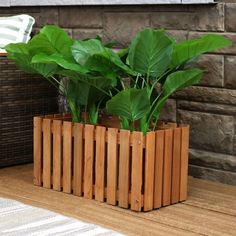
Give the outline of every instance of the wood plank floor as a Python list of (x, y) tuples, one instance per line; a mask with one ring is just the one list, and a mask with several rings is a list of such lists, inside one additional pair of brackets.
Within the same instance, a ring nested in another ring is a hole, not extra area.
[(14, 199), (24, 203), (48, 209), (65, 215), (74, 217), (84, 221), (97, 224), (118, 231), (127, 235), (182, 235), (213, 235), (215, 236), (236, 235), (236, 187), (211, 182), (192, 178), (189, 178), (189, 198), (185, 202), (146, 213), (137, 213), (94, 201), (88, 200), (63, 193), (34, 186), (32, 183), (33, 165), (24, 165), (8, 168), (0, 169), (0, 197), (4, 197)]

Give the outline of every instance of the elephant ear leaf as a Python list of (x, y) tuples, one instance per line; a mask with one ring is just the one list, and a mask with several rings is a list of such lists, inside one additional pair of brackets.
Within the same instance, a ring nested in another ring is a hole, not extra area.
[(55, 73), (57, 69), (57, 65), (49, 64), (38, 63), (32, 64), (32, 56), (29, 52), (29, 48), (28, 44), (22, 43), (17, 43), (15, 44), (10, 44), (5, 47), (5, 48), (8, 53), (8, 57), (14, 61), (19, 68), (28, 73), (33, 74), (39, 74), (47, 78)]
[(188, 40), (175, 44), (172, 56), (172, 65), (175, 67), (179, 66), (199, 56), (204, 53), (208, 52), (212, 52), (226, 46), (230, 46), (231, 45), (231, 41), (220, 35), (216, 35), (211, 34), (204, 36), (201, 38)]
[(63, 57), (61, 54), (57, 54), (47, 55), (43, 53), (39, 53), (32, 58), (32, 63), (44, 63), (49, 65), (52, 64), (58, 65), (60, 67), (64, 69), (76, 72), (80, 74), (85, 74), (89, 72), (87, 69), (78, 64), (72, 59), (71, 60)]
[(90, 40), (82, 41), (77, 41), (73, 44), (72, 49), (72, 54), (74, 58), (79, 64), (83, 65), (87, 62), (88, 58), (95, 54), (104, 52), (105, 50), (105, 49), (100, 40), (96, 39), (88, 39)]
[(73, 41), (66, 32), (62, 29), (56, 26), (52, 25), (48, 25), (41, 29), (39, 34), (33, 37), (31, 41), (29, 43), (29, 51), (33, 54), (44, 53), (49, 55), (57, 53), (62, 55), (65, 57), (71, 58), (72, 57), (71, 50), (71, 46), (73, 45)]
[(157, 77), (164, 73), (169, 66), (171, 62), (171, 57), (173, 46), (173, 41), (167, 36), (165, 34), (164, 30), (144, 29), (146, 30), (141, 31), (132, 42), (129, 51), (127, 61), (131, 68), (141, 74), (149, 77)]
[(107, 109), (108, 113), (133, 121), (140, 119), (148, 113), (150, 109), (150, 103), (148, 93), (146, 89), (142, 89), (130, 88), (131, 89), (124, 90), (120, 92), (107, 102)]
[(31, 57), (28, 51), (28, 49), (27, 44), (23, 43), (17, 43), (15, 44), (7, 44), (9, 45), (5, 46), (5, 50), (6, 50), (8, 54), (8, 58), (14, 61), (19, 68), (26, 72), (31, 73), (37, 73), (31, 64)]
[(162, 93), (155, 106), (152, 110), (151, 115), (155, 114), (159, 115), (161, 110), (164, 106), (168, 98), (176, 91), (190, 86), (199, 83), (202, 77), (203, 73), (203, 71), (199, 69), (193, 69), (188, 70), (175, 72), (169, 75), (166, 80), (164, 84), (162, 89)]

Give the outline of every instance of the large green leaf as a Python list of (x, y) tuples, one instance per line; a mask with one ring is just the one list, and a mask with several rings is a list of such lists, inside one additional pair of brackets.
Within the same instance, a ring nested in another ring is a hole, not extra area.
[(142, 89), (130, 88), (131, 89), (124, 90), (120, 92), (109, 100), (106, 105), (108, 113), (124, 118), (134, 121), (139, 119), (146, 115), (149, 112), (150, 108), (150, 103), (148, 94), (146, 89)]
[(35, 73), (36, 75), (37, 71), (32, 67), (31, 62), (31, 57), (28, 51), (28, 49), (27, 44), (23, 43), (18, 43), (16, 44), (8, 44), (5, 48), (8, 54), (8, 58), (14, 60), (17, 66), (24, 71), (30, 73)]
[(209, 35), (204, 36), (201, 38), (184, 41), (176, 44), (174, 47), (172, 58), (172, 65), (176, 67), (177, 66), (179, 66), (188, 61), (191, 60), (200, 55), (207, 52), (212, 52), (223, 47), (231, 45), (231, 41), (222, 36), (218, 35), (209, 34)]
[(13, 60), (14, 60), (17, 66), (24, 71), (28, 73), (35, 74), (39, 74), (47, 78), (52, 75), (57, 71), (57, 65), (39, 63), (31, 64), (32, 56), (29, 52), (29, 48), (28, 44), (20, 43), (16, 43), (18, 44), (10, 44), (7, 46), (5, 48), (8, 53), (8, 57)]
[(144, 29), (146, 30), (141, 31), (132, 42), (129, 51), (128, 57), (127, 59), (128, 63), (132, 69), (144, 75), (153, 77), (157, 77), (161, 75), (168, 68), (171, 61), (171, 57), (173, 46), (173, 41), (164, 34), (166, 33), (162, 30)]
[(96, 54), (95, 54), (89, 57), (85, 65), (86, 67), (91, 69), (91, 70), (99, 72), (105, 76), (117, 76), (117, 74), (123, 74), (125, 73), (131, 75), (135, 75), (136, 73), (132, 71), (129, 67), (124, 64), (116, 53), (112, 52), (112, 50), (108, 49), (100, 53)]
[(59, 54), (55, 54), (49, 55), (42, 53), (35, 55), (32, 59), (32, 63), (43, 63), (52, 64), (56, 64), (61, 67), (68, 70), (74, 71), (81, 74), (85, 74), (89, 72), (86, 68), (82, 66), (77, 63), (72, 59), (68, 59)]
[(91, 40), (81, 41), (75, 41), (72, 47), (72, 54), (74, 58), (79, 64), (84, 65), (90, 56), (104, 51), (105, 49), (100, 40), (96, 39), (89, 39)]
[(73, 41), (64, 30), (56, 26), (50, 25), (48, 25), (41, 29), (39, 34), (33, 37), (29, 44), (30, 49), (28, 50), (33, 54), (44, 53), (49, 54), (47, 55), (58, 53), (56, 54), (61, 54), (65, 57), (72, 57), (71, 52), (71, 46), (73, 45)]
[(76, 41), (72, 47), (72, 53), (74, 57), (74, 58), (79, 64), (83, 65), (91, 70), (99, 72), (104, 75), (107, 76), (115, 76), (115, 72), (121, 70), (129, 74), (134, 75), (134, 73), (128, 66), (123, 63), (118, 55), (109, 48), (107, 48), (103, 46), (101, 41), (96, 39), (89, 39), (91, 40), (83, 41)]
[(161, 95), (157, 101), (153, 104), (151, 114), (150, 112), (149, 118), (149, 122), (155, 113), (158, 118), (159, 115), (161, 110), (164, 106), (168, 98), (176, 91), (195, 84), (199, 83), (202, 77), (203, 73), (203, 71), (199, 69), (190, 69), (190, 70), (174, 72), (168, 76), (163, 86)]

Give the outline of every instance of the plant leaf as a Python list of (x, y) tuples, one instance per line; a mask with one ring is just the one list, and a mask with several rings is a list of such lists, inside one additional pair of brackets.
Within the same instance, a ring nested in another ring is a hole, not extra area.
[(72, 47), (72, 54), (74, 58), (79, 64), (84, 65), (87, 61), (89, 57), (95, 54), (102, 52), (104, 52), (105, 49), (100, 40), (96, 39), (89, 39), (91, 40), (81, 41), (75, 41)]
[(163, 86), (161, 95), (159, 99), (157, 101), (152, 108), (151, 114), (149, 116), (149, 122), (153, 114), (155, 113), (158, 117), (161, 110), (164, 106), (168, 98), (176, 91), (195, 84), (199, 83), (202, 77), (203, 73), (203, 71), (199, 69), (190, 69), (190, 70), (174, 72), (168, 76)]
[(164, 31), (162, 30), (144, 29), (146, 30), (141, 31), (132, 42), (130, 47), (128, 56), (127, 61), (131, 68), (136, 71), (144, 75), (153, 77), (157, 77), (161, 75), (168, 68), (171, 61), (171, 56), (173, 47), (173, 43), (171, 39), (166, 36)]
[(149, 112), (150, 107), (150, 103), (148, 94), (146, 89), (142, 89), (130, 88), (131, 89), (124, 90), (120, 92), (109, 100), (106, 105), (108, 113), (124, 118), (134, 121), (139, 119)]
[(47, 54), (40, 53), (40, 54), (35, 55), (32, 59), (32, 63), (41, 63), (56, 64), (61, 67), (68, 70), (74, 71), (81, 74), (85, 74), (89, 72), (86, 68), (78, 64), (73, 60), (70, 60), (63, 57), (62, 55), (58, 54), (47, 55)]
[(34, 54), (43, 53), (50, 55), (53, 54), (61, 54), (65, 57), (71, 58), (72, 57), (71, 50), (71, 46), (73, 45), (73, 41), (64, 30), (56, 26), (51, 25), (47, 25), (49, 26), (46, 26), (41, 29), (39, 34), (33, 37), (31, 41), (27, 44), (29, 44), (29, 49), (30, 53)]
[(35, 74), (40, 74), (46, 78), (47, 78), (52, 75), (57, 71), (57, 65), (47, 64), (37, 63), (33, 64), (31, 63), (32, 57), (29, 52), (29, 48), (28, 44), (20, 43), (16, 43), (18, 44), (9, 44), (9, 45), (5, 47), (9, 58), (15, 61), (16, 65), (24, 71), (28, 73)]
[(223, 47), (231, 45), (231, 41), (222, 36), (218, 35), (208, 34), (210, 35), (207, 35), (197, 39), (193, 39), (185, 41), (175, 44), (172, 56), (172, 65), (175, 66), (179, 66), (188, 61), (191, 60), (200, 55), (207, 52), (212, 52)]

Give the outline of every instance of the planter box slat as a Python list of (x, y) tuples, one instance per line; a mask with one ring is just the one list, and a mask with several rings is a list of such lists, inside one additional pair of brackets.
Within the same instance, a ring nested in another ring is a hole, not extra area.
[(61, 150), (62, 136), (62, 121), (58, 120), (55, 120), (53, 123), (53, 189), (59, 191), (61, 190), (61, 180), (62, 172), (61, 174), (62, 158)]
[(117, 184), (117, 178), (118, 174), (117, 167), (118, 162), (117, 151), (117, 136), (118, 130), (114, 128), (108, 128), (108, 133), (107, 138), (108, 136), (107, 147), (107, 203), (111, 204), (112, 205), (116, 205), (116, 201), (117, 197), (116, 198)]
[(154, 189), (154, 173), (155, 153), (155, 132), (148, 132), (146, 136), (146, 147), (145, 152), (146, 150), (145, 159), (145, 166), (144, 187), (144, 211), (148, 211), (153, 209)]
[(130, 131), (125, 130), (121, 130), (120, 133), (120, 142), (119, 161), (119, 206), (124, 208), (128, 208), (129, 204), (129, 195), (130, 175), (130, 140), (129, 142), (130, 136)]
[(145, 135), (141, 132), (137, 131), (133, 132), (100, 126), (86, 125), (69, 122), (70, 117), (65, 114), (61, 116), (57, 114), (51, 117), (34, 117), (34, 181), (35, 185), (51, 188), (57, 191), (62, 191), (66, 193), (71, 193), (77, 196), (83, 196), (88, 199), (93, 199), (113, 205), (118, 205), (124, 208), (129, 208), (135, 211), (149, 211), (155, 209), (185, 200), (187, 196), (187, 186), (189, 127), (185, 125), (178, 127), (172, 123), (159, 125), (160, 130), (153, 132), (149, 132)]
[(173, 160), (172, 181), (172, 185), (171, 202), (173, 204), (179, 202), (180, 192), (180, 176), (181, 158), (181, 128), (176, 128), (174, 129), (173, 148)]
[(94, 126), (92, 125), (85, 125), (85, 133), (84, 131), (85, 137), (85, 141), (84, 160), (84, 197), (88, 199), (92, 199), (93, 197), (93, 174), (94, 154)]
[(188, 154), (189, 146), (189, 126), (185, 127), (181, 127), (182, 131), (181, 154), (181, 168), (180, 187), (180, 201), (183, 201), (187, 199), (187, 192), (188, 168), (188, 163), (189, 157), (188, 159), (189, 153)]
[(49, 119), (43, 119), (43, 187), (47, 188), (51, 188), (51, 163), (52, 165), (51, 158), (52, 147), (51, 132), (51, 120)]
[(163, 206), (165, 206), (170, 205), (171, 201), (171, 192), (172, 168), (172, 163), (173, 145), (173, 129), (167, 129), (166, 131), (165, 129), (164, 146), (164, 156), (163, 177)]
[(41, 186), (42, 182), (42, 118), (38, 117), (34, 117), (34, 156), (34, 184), (40, 186)]
[(154, 208), (160, 208), (162, 205), (163, 185), (163, 172), (164, 154), (164, 142), (165, 132), (164, 130), (160, 130), (156, 132), (156, 150), (155, 164), (155, 168), (154, 187)]
[(142, 203), (141, 199), (142, 195), (142, 188), (143, 176), (142, 178), (143, 170), (143, 144), (142, 146), (143, 140), (143, 134), (140, 132), (133, 132), (133, 136), (134, 140), (132, 147), (132, 167), (131, 172), (132, 170), (131, 177), (131, 209), (137, 211), (141, 211)]
[(104, 202), (105, 194), (105, 138), (106, 128), (104, 127), (97, 127), (96, 130), (96, 156), (95, 167), (96, 171), (95, 176), (95, 200), (102, 202)]
[(70, 122), (64, 122), (63, 129), (63, 192), (67, 193), (71, 193), (72, 187), (71, 181), (72, 177), (71, 173), (72, 167), (72, 123)]
[(74, 179), (73, 184), (73, 194), (77, 196), (82, 196), (82, 192), (83, 174), (83, 126), (84, 125), (76, 123), (78, 124), (74, 124), (74, 130), (73, 128), (74, 138), (74, 152), (73, 179)]

